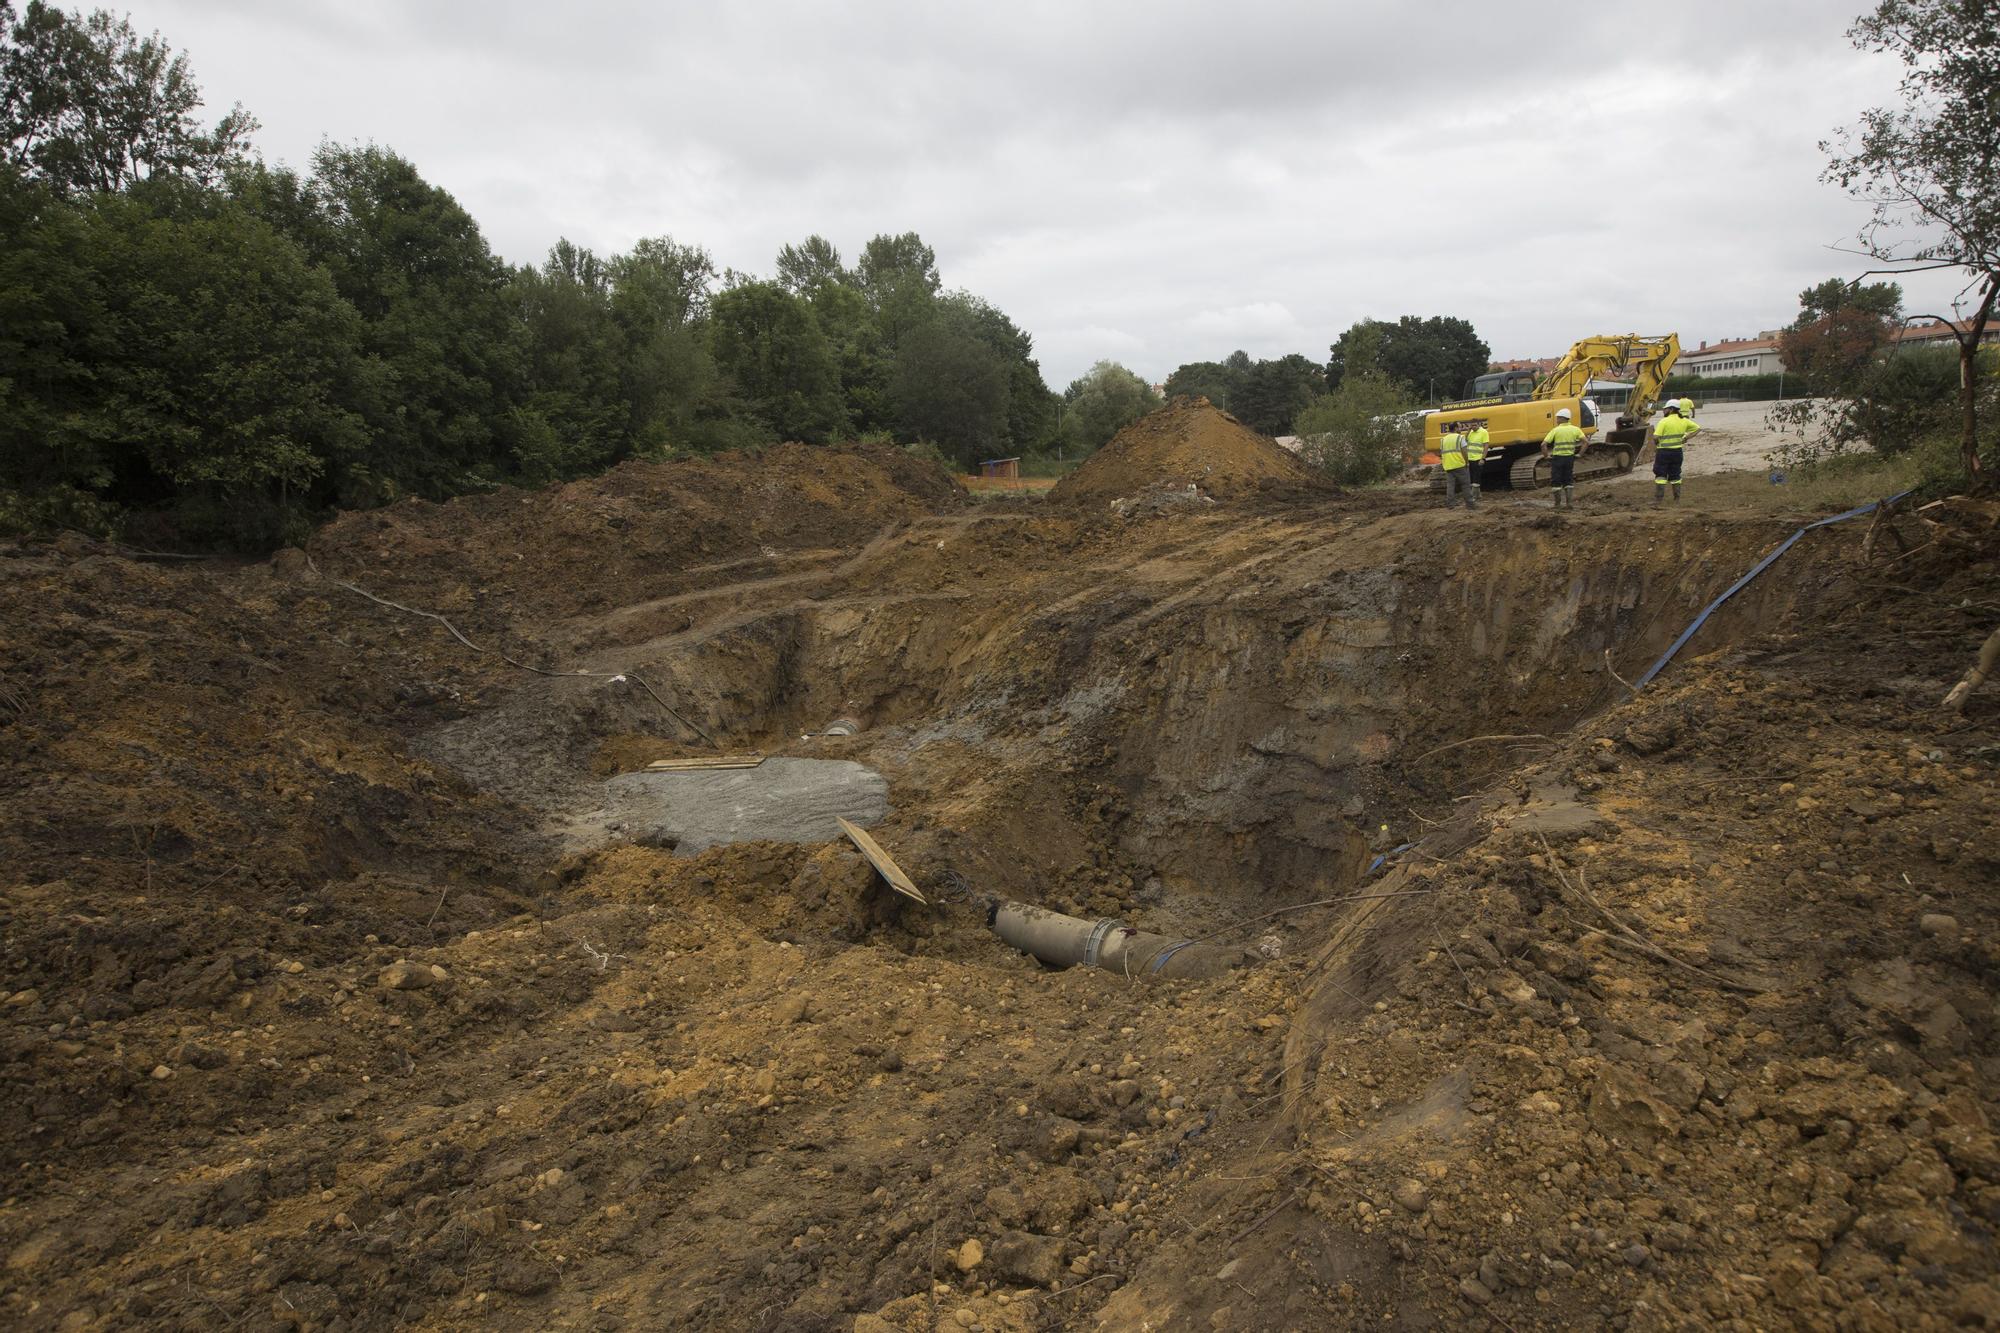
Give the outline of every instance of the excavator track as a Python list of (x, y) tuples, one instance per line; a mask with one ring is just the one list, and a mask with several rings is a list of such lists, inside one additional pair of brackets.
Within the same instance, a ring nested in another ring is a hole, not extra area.
[[(1629, 472), (1635, 462), (1636, 450), (1629, 444), (1611, 444), (1593, 447), (1577, 457), (1574, 478), (1578, 482), (1600, 479)], [(1510, 487), (1518, 491), (1549, 488), (1550, 483), (1550, 463), (1537, 452), (1523, 455), (1513, 463), (1509, 473)]]

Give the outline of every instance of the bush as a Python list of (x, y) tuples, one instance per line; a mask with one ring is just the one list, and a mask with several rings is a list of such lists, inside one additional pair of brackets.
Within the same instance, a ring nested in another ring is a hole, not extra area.
[(1373, 485), (1397, 475), (1422, 438), (1421, 419), (1408, 415), (1413, 407), (1401, 386), (1380, 371), (1364, 370), (1345, 375), (1338, 389), (1313, 401), (1296, 418), (1295, 429), (1301, 438), (1301, 457), (1337, 482), (1348, 485)]
[[(1773, 409), (1773, 418), (1804, 433), (1802, 438), (1782, 445), (1776, 454), (1780, 464), (1797, 469), (1838, 467), (1845, 458), (1871, 454), (1887, 458), (1914, 457), (1913, 482), (1942, 487), (1964, 480), (1963, 464), (1955, 452), (1959, 409), (1958, 356), (1954, 348), (1906, 350), (1883, 358), (1868, 368), (1851, 396), (1792, 401)], [(1993, 458), (2000, 445), (2000, 351), (1983, 349), (1979, 358), (1979, 445), (1982, 458)]]
[(912, 457), (932, 463), (951, 475), (958, 476), (960, 469), (955, 460), (934, 442), (920, 440), (903, 446), (905, 452)]

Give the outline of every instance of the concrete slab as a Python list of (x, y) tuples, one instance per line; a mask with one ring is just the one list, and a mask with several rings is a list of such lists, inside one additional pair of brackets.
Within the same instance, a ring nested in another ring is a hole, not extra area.
[(762, 840), (812, 844), (842, 838), (841, 817), (863, 826), (879, 822), (888, 812), (888, 783), (878, 772), (854, 761), (774, 758), (753, 769), (622, 774), (606, 782), (607, 806), (602, 826), (609, 835), (649, 845), (675, 845), (681, 855), (691, 855), (714, 846)]

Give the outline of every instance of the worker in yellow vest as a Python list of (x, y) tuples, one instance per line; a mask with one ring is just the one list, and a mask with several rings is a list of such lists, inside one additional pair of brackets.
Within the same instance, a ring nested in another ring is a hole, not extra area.
[(1654, 467), (1655, 490), (1653, 503), (1656, 507), (1660, 505), (1667, 487), (1671, 485), (1675, 502), (1681, 499), (1682, 472), (1686, 440), (1700, 430), (1698, 424), (1682, 414), (1680, 403), (1670, 400), (1664, 405), (1662, 418), (1649, 429), (1649, 441), (1655, 446)]
[(1481, 488), (1481, 474), (1490, 439), (1490, 433), (1485, 420), (1476, 420), (1469, 423), (1470, 429), (1465, 432), (1465, 445), (1468, 464), (1469, 496), (1469, 507), (1476, 508)]
[(1542, 457), (1550, 462), (1550, 476), (1556, 507), (1574, 506), (1574, 465), (1577, 454), (1587, 438), (1584, 432), (1573, 424), (1571, 409), (1563, 408), (1556, 412), (1557, 424), (1545, 435), (1541, 449)]
[(1456, 507), (1463, 492), (1468, 509), (1476, 507), (1477, 491), (1471, 486), (1466, 439), (1463, 430), (1464, 422), (1447, 423), (1440, 437), (1439, 450), (1445, 489), (1445, 502), (1447, 507)]
[(1691, 397), (1682, 397), (1678, 402), (1681, 416), (1688, 422), (1694, 422), (1694, 402)]

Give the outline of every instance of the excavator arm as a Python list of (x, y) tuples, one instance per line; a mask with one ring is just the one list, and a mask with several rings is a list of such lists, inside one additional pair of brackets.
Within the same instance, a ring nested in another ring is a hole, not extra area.
[(1654, 337), (1629, 334), (1592, 336), (1576, 342), (1551, 373), (1535, 385), (1534, 399), (1582, 398), (1590, 380), (1632, 367), (1635, 385), (1625, 415), (1641, 420), (1650, 410), (1680, 353), (1677, 334)]
[(1626, 415), (1643, 420), (1651, 411), (1681, 352), (1677, 335), (1671, 333), (1659, 338), (1635, 339), (1634, 386), (1626, 408)]

